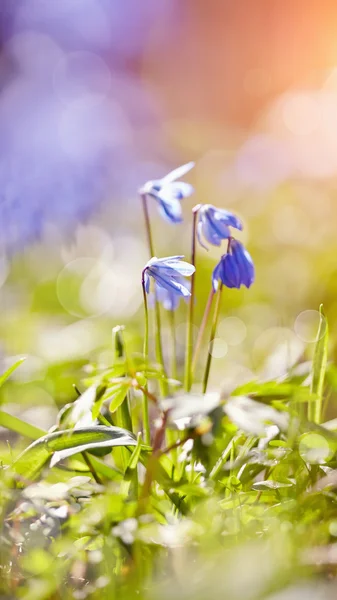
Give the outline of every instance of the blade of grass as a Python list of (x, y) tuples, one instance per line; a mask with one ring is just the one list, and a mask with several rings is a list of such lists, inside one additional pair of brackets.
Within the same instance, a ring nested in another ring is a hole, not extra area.
[(312, 372), (311, 393), (317, 396), (316, 400), (308, 404), (308, 419), (318, 424), (322, 421), (323, 389), (327, 364), (328, 346), (328, 324), (323, 309), (323, 305), (320, 305), (319, 311), (320, 315), (320, 321), (314, 353), (312, 368)]
[(0, 411), (0, 426), (1, 426), (30, 439), (36, 440), (47, 433), (45, 431), (35, 426), (25, 422), (18, 418), (9, 414), (4, 411)]

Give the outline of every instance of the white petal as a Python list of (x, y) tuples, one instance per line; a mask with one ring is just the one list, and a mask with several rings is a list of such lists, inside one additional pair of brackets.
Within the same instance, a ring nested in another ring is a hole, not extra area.
[(163, 259), (159, 259), (155, 256), (151, 258), (146, 264), (144, 268), (144, 270), (147, 269), (147, 268), (152, 266), (161, 260)]
[(194, 166), (196, 164), (192, 161), (190, 162), (185, 164), (175, 169), (169, 173), (164, 177), (163, 177), (161, 181), (163, 184), (166, 183), (174, 181), (180, 177), (181, 177), (191, 170)]
[[(155, 262), (157, 263), (161, 263), (166, 262), (179, 260), (185, 257), (183, 256), (185, 255), (176, 255), (167, 257), (159, 258), (155, 258)], [(154, 262), (154, 259), (150, 259), (153, 260)]]
[(204, 244), (202, 237), (203, 225), (201, 221), (199, 221), (197, 227), (197, 238), (199, 242), (200, 245), (207, 251), (208, 251), (208, 247)]
[(191, 264), (184, 261), (179, 260), (179, 261), (172, 260), (168, 260), (165, 265), (173, 269), (183, 276), (191, 276), (195, 271), (195, 267)]
[(174, 182), (170, 183), (171, 194), (172, 194), (172, 190), (175, 195), (182, 195), (183, 198), (186, 198), (190, 196), (194, 193), (194, 189), (192, 185), (188, 183), (180, 181), (176, 181), (178, 182)]
[(151, 181), (147, 181), (140, 189), (140, 193), (143, 194), (150, 194), (154, 185), (159, 184), (161, 183), (155, 180), (149, 180)]

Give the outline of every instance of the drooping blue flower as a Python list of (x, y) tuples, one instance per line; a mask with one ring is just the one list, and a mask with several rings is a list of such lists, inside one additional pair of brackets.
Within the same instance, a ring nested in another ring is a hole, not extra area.
[[(155, 293), (150, 294), (149, 301), (149, 306), (154, 307), (156, 300), (161, 303), (164, 309), (168, 311), (175, 311), (178, 307), (180, 303), (181, 297), (171, 290), (162, 287), (155, 283)], [(182, 284), (190, 291), (191, 286), (189, 281), (181, 277), (180, 282)], [(187, 300), (187, 296), (185, 299)]]
[(184, 175), (194, 167), (194, 162), (190, 162), (172, 171), (161, 179), (148, 181), (140, 190), (140, 194), (151, 196), (156, 200), (159, 206), (159, 212), (166, 220), (172, 223), (177, 223), (182, 221), (182, 211), (180, 201), (189, 196), (194, 192), (194, 188), (190, 184), (175, 180)]
[(239, 288), (243, 285), (248, 288), (249, 288), (254, 281), (255, 275), (255, 270), (252, 258), (241, 242), (230, 237), (229, 248), (227, 254), (224, 254), (215, 268), (212, 277), (212, 282), (214, 291), (218, 290), (219, 281), (228, 288)]
[(192, 275), (195, 270), (194, 266), (182, 260), (183, 256), (173, 256), (159, 259), (156, 257), (151, 258), (145, 266), (143, 274), (146, 292), (149, 293), (150, 289), (150, 278), (154, 279), (157, 289), (162, 288), (171, 294), (178, 297), (180, 296), (187, 297), (191, 295), (189, 288), (184, 279), (184, 277)]
[(198, 216), (197, 235), (200, 245), (206, 249), (208, 249), (206, 245), (203, 242), (202, 237), (206, 238), (206, 241), (213, 245), (220, 246), (223, 239), (228, 239), (231, 235), (229, 227), (232, 227), (242, 231), (243, 225), (239, 218), (232, 213), (226, 210), (217, 208), (210, 204), (206, 204), (201, 206), (198, 212)]

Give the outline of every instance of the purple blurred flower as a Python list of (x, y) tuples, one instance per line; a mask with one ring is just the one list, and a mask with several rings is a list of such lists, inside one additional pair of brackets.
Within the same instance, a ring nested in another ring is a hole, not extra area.
[(254, 281), (255, 273), (254, 265), (250, 255), (241, 242), (230, 237), (229, 248), (227, 254), (224, 254), (215, 268), (212, 277), (212, 282), (214, 291), (218, 290), (219, 280), (228, 288), (239, 288), (243, 285), (249, 288)]
[(156, 117), (151, 95), (144, 92), (141, 82), (124, 74), (113, 80), (107, 64), (91, 52), (65, 53), (51, 38), (36, 32), (25, 32), (12, 38), (4, 47), (8, 60), (4, 62), (0, 108), (0, 253), (12, 255), (43, 237), (49, 225), (57, 228), (63, 237), (71, 235), (78, 224), (86, 221), (101, 208), (104, 202), (111, 204), (116, 198), (124, 200), (137, 183), (129, 175), (142, 169), (143, 159), (131, 136), (132, 129), (145, 122), (151, 124)]
[(142, 52), (153, 32), (164, 18), (167, 30), (173, 28), (177, 22), (177, 5), (176, 0), (163, 0), (159, 3), (155, 0), (148, 0), (142, 3), (136, 0), (1, 0), (1, 7), (2, 15), (5, 19), (6, 28), (4, 32), (7, 36), (26, 30), (45, 33), (64, 47), (71, 49), (78, 49), (109, 50), (111, 59), (118, 64), (125, 58), (137, 58)]
[(242, 230), (243, 226), (238, 217), (226, 210), (217, 208), (209, 204), (206, 204), (201, 206), (198, 212), (198, 216), (197, 235), (200, 245), (206, 249), (208, 249), (202, 240), (202, 236), (212, 245), (220, 246), (223, 239), (228, 239), (231, 235), (229, 227), (233, 227), (239, 230)]
[(191, 294), (183, 277), (190, 276), (195, 272), (195, 267), (187, 262), (181, 260), (184, 256), (173, 256), (159, 259), (156, 257), (151, 258), (145, 266), (143, 272), (146, 292), (149, 293), (150, 289), (150, 278), (153, 278), (157, 287), (161, 288), (176, 296), (189, 297)]
[(140, 194), (151, 196), (156, 200), (159, 205), (159, 211), (165, 219), (172, 223), (177, 223), (182, 221), (182, 211), (180, 201), (189, 196), (195, 191), (190, 184), (175, 180), (184, 175), (194, 167), (194, 162), (189, 162), (168, 173), (166, 176), (158, 180), (150, 180), (139, 190)]

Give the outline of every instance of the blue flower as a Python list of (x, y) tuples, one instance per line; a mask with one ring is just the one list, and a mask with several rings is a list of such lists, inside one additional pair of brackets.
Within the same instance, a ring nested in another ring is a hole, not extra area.
[(183, 256), (173, 256), (159, 259), (155, 256), (144, 266), (143, 275), (146, 292), (149, 293), (150, 287), (150, 278), (152, 277), (156, 284), (156, 288), (162, 288), (172, 295), (179, 297), (179, 296), (188, 297), (191, 295), (189, 288), (184, 279), (185, 276), (191, 276), (195, 270), (194, 266), (182, 260)]
[(209, 204), (206, 204), (201, 206), (198, 212), (198, 216), (197, 235), (200, 245), (207, 249), (208, 249), (202, 241), (202, 236), (212, 245), (220, 246), (223, 239), (228, 239), (231, 235), (229, 227), (233, 227), (239, 230), (242, 230), (243, 226), (238, 217), (226, 210), (217, 208)]
[(241, 242), (238, 241), (230, 237), (228, 253), (222, 256), (219, 263), (218, 263), (213, 272), (212, 281), (214, 291), (218, 290), (219, 280), (228, 288), (239, 288), (243, 285), (249, 288), (254, 281), (255, 273), (254, 265), (250, 255)]
[[(155, 284), (155, 293), (150, 294), (149, 302), (149, 306), (153, 307), (155, 304), (155, 300), (161, 303), (164, 309), (168, 311), (175, 311), (178, 307), (180, 303), (181, 296), (176, 294), (175, 291), (169, 290), (160, 286), (157, 284)], [(181, 277), (180, 282), (182, 284), (190, 291), (190, 282)]]
[(151, 196), (156, 200), (159, 205), (159, 211), (165, 219), (172, 223), (177, 223), (182, 221), (182, 211), (180, 201), (189, 196), (195, 191), (190, 184), (175, 180), (184, 175), (194, 167), (194, 162), (190, 162), (172, 171), (161, 179), (148, 181), (140, 190), (140, 194)]

